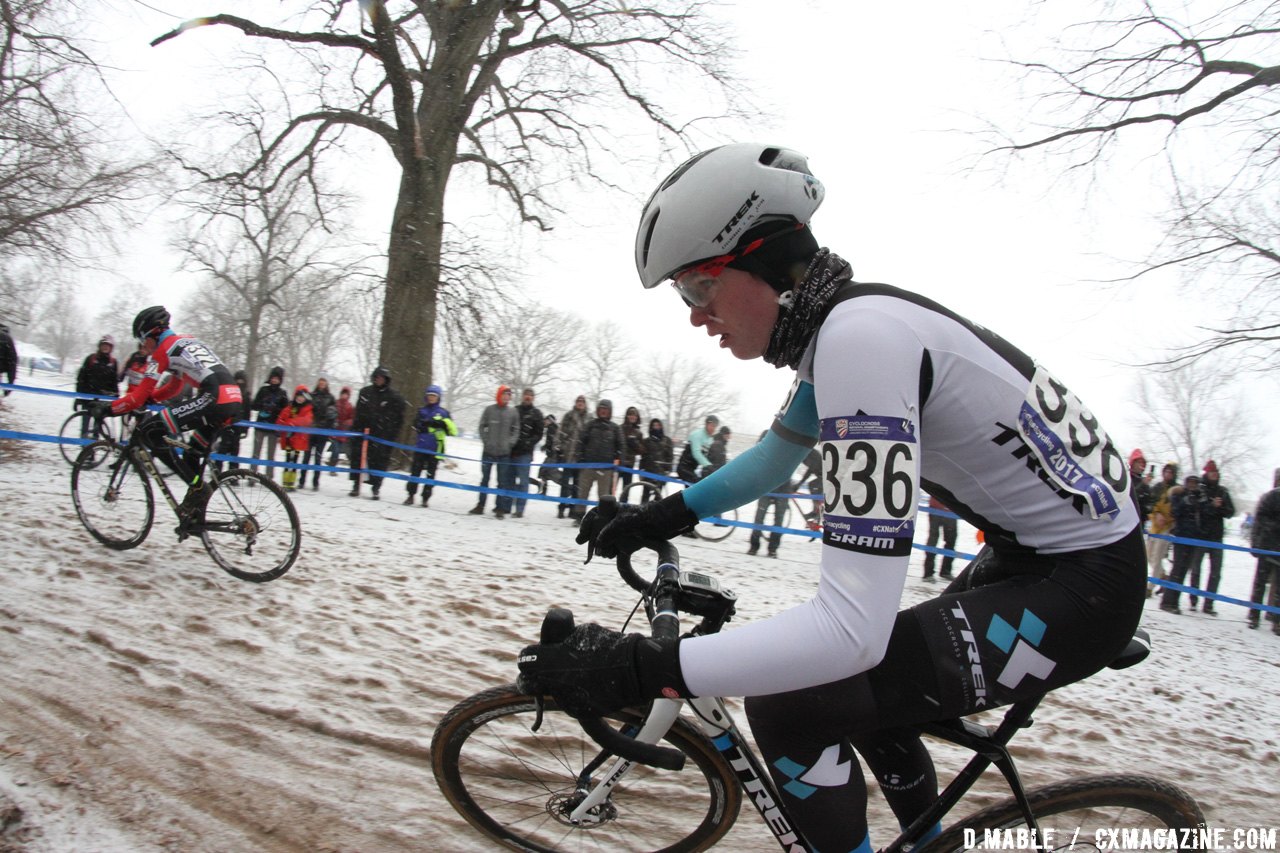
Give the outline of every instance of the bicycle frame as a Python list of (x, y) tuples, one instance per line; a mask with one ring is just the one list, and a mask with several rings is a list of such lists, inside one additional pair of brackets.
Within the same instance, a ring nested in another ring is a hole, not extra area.
[[(963, 718), (921, 724), (920, 733), (969, 749), (975, 753), (927, 809), (881, 853), (898, 853), (916, 844), (955, 807), (993, 763), (1002, 773), (1033, 837), (1040, 837), (1040, 828), (1007, 744), (1019, 730), (1028, 726), (1045, 693), (1012, 703), (999, 725), (991, 728)], [(683, 700), (655, 699), (638, 731), (628, 734), (637, 742), (656, 746), (675, 722), (685, 702), (692, 709), (699, 728), (733, 772), (746, 795), (783, 851), (801, 851), (814, 849), (796, 826), (766, 767), (736, 725), (722, 697), (697, 697)], [(587, 826), (598, 821), (599, 808), (633, 765), (633, 759), (604, 749), (583, 771), (578, 782), (578, 791), (586, 796), (570, 815), (571, 821)], [(679, 609), (672, 597), (657, 601), (656, 586), (645, 592), (645, 610), (656, 634), (674, 635), (679, 629)], [(588, 790), (590, 775), (613, 754), (616, 759), (598, 783)], [(634, 572), (620, 561), (618, 570), (631, 586), (642, 589), (644, 584)], [(672, 562), (660, 566), (658, 579), (680, 575)], [(1128, 662), (1112, 662), (1117, 667), (1130, 665), (1142, 656)], [(709, 629), (718, 632), (722, 619)], [(707, 618), (693, 633), (701, 633)], [(658, 619), (666, 620), (660, 629)]]

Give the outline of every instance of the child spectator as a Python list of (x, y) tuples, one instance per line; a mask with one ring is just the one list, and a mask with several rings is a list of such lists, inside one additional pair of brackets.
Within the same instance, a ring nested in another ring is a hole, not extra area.
[[(427, 387), (424, 393), (424, 404), (417, 412), (415, 423), (417, 434), (416, 448), (412, 458), (410, 475), (417, 478), (425, 471), (426, 479), (435, 479), (440, 455), (445, 454), (445, 437), (458, 435), (456, 424), (452, 421), (450, 412), (441, 405), (442, 387), (434, 384)], [(418, 484), (411, 480), (406, 483), (407, 495), (404, 504), (412, 506)], [(432, 484), (423, 483), (422, 506), (427, 508), (433, 489)]]
[[(350, 400), (351, 394), (351, 387), (344, 386), (341, 390), (336, 403), (336, 430), (350, 432), (354, 423), (355, 409)], [(346, 453), (349, 467), (352, 463), (349, 450), (349, 438), (335, 438), (332, 447), (329, 462), (329, 467), (337, 467), (340, 453)], [(336, 476), (336, 472), (331, 471), (330, 476)]]
[[(297, 385), (293, 398), (279, 413), (276, 423), (282, 426), (309, 427), (313, 424), (312, 396), (305, 385)], [(285, 448), (285, 463), (296, 464), (310, 445), (310, 435), (306, 433), (292, 433), (286, 432), (280, 434), (280, 444)], [(287, 490), (294, 490), (299, 479), (299, 469), (287, 466), (282, 473), (282, 485)]]

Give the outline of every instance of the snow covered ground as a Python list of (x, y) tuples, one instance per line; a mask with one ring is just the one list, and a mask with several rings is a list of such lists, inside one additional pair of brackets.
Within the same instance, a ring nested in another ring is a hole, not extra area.
[[(402, 485), (388, 481), (382, 502), (349, 498), (345, 478), (323, 476), (320, 490), (295, 495), (305, 534), (301, 558), (283, 579), (259, 586), (222, 574), (194, 539), (178, 545), (168, 523), (159, 523), (136, 551), (112, 552), (98, 545), (80, 526), (69, 499), (69, 470), (53, 444), (0, 442), (0, 851), (368, 851), (488, 849), (439, 796), (428, 765), (432, 728), (453, 703), (476, 691), (512, 679), (517, 649), (535, 637), (542, 614), (551, 604), (572, 607), (580, 618), (618, 625), (634, 601), (608, 564), (584, 565), (568, 522), (556, 519), (553, 504), (532, 503), (524, 520), (468, 515), (473, 493), (439, 488), (429, 509), (401, 505)], [(1029, 784), (1100, 772), (1141, 772), (1174, 780), (1198, 797), (1213, 825), (1231, 828), (1280, 825), (1280, 636), (1246, 629), (1242, 607), (1219, 605), (1220, 616), (1164, 614), (1150, 604), (1143, 624), (1154, 633), (1155, 654), (1137, 669), (1104, 673), (1054, 694), (1014, 746)], [(812, 593), (819, 545), (788, 537), (777, 560), (746, 556), (746, 533), (739, 531), (722, 543), (681, 540), (686, 566), (715, 574), (740, 595), (739, 621), (763, 617)], [(53, 433), (70, 407), (65, 399), (17, 392), (0, 402), (0, 429)], [(745, 809), (724, 850), (772, 850), (760, 822)], [(1254, 565), (1246, 555), (1228, 553), (1222, 592), (1246, 599)], [(911, 604), (939, 591), (921, 581), (917, 553), (905, 598)], [(876, 797), (873, 841), (891, 838), (893, 821)], [(478, 466), (464, 461), (446, 477), (474, 485)], [(974, 805), (1003, 796), (998, 780), (986, 780)], [(961, 754), (939, 747), (940, 768), (957, 767)], [(477, 457), (473, 442), (456, 441), (452, 453)]]

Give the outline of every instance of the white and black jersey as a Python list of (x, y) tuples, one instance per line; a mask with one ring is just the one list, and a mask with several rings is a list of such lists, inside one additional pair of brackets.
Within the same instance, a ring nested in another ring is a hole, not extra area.
[[(822, 568), (817, 595), (805, 604), (745, 627), (682, 643), (681, 660), (689, 688), (704, 695), (760, 695), (826, 683), (870, 669), (884, 655), (905, 581), (921, 487), (983, 531), (988, 543), (1005, 554), (1054, 555), (1099, 548), (1121, 540), (1139, 524), (1123, 455), (1082, 402), (1044, 368), (997, 335), (924, 298), (886, 285), (848, 284), (838, 291), (798, 370), (796, 384), (773, 429), (773, 448), (795, 447), (791, 467), (815, 440), (821, 454), (824, 507)], [(703, 517), (755, 497), (751, 468), (787, 453), (765, 449), (730, 462), (716, 482), (704, 481), (685, 492), (689, 507)]]

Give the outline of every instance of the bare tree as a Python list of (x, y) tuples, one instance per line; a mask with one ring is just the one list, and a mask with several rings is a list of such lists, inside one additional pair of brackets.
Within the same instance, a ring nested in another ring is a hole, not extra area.
[(112, 288), (107, 302), (94, 318), (93, 323), (96, 335), (111, 334), (116, 342), (116, 355), (121, 361), (134, 351), (136, 344), (132, 337), (132, 321), (137, 312), (151, 303), (147, 301), (147, 294), (141, 286), (133, 282), (127, 282), (122, 285)]
[(355, 364), (361, 379), (368, 382), (374, 368), (378, 366), (382, 331), (383, 296), (379, 288), (370, 283), (349, 288), (350, 296), (345, 318), (352, 342)]
[(77, 355), (81, 360), (94, 349), (90, 341), (89, 320), (75, 297), (75, 286), (69, 282), (61, 282), (50, 288), (34, 313), (30, 336), (33, 342), (58, 358), (63, 364), (63, 372), (74, 369), (78, 364)]
[[(440, 308), (470, 300), (472, 291), (449, 287), (443, 272), (446, 190), (458, 166), (466, 166), (500, 197), (505, 198), (520, 221), (546, 230), (556, 209), (553, 190), (560, 182), (586, 179), (609, 183), (601, 152), (617, 160), (634, 160), (638, 140), (617, 130), (628, 114), (638, 116), (677, 141), (691, 132), (690, 123), (659, 105), (657, 94), (701, 88), (719, 93), (725, 111), (741, 112), (747, 100), (733, 90), (722, 63), (732, 53), (720, 26), (706, 14), (706, 0), (657, 0), (641, 7), (609, 0), (545, 2), (538, 0), (359, 0), (314, 0), (294, 29), (266, 25), (234, 15), (216, 14), (188, 22), (152, 41), (156, 46), (202, 26), (230, 26), (265, 45), (286, 46), (306, 65), (311, 82), (309, 101), (286, 117), (267, 150), (281, 164), (305, 157), (347, 128), (369, 132), (389, 148), (401, 171), (388, 248), (381, 359), (411, 386), (423, 385), (432, 374), (433, 341)], [(688, 87), (671, 85), (681, 71), (688, 72)], [(698, 110), (715, 101), (705, 96), (696, 102)]]
[(1206, 339), (1173, 355), (1170, 364), (1227, 347), (1252, 348), (1256, 367), (1274, 364), (1280, 316), (1273, 286), (1280, 260), (1276, 253), (1274, 207), (1259, 200), (1271, 200), (1280, 177), (1280, 114), (1275, 107), (1280, 68), (1274, 61), (1280, 41), (1274, 0), (1165, 5), (1155, 0), (1105, 2), (1097, 20), (1066, 29), (1061, 39), (1062, 59), (1052, 64), (1038, 60), (1015, 62), (1041, 85), (1030, 118), (1042, 120), (1037, 129), (998, 148), (1007, 152), (1044, 151), (1064, 163), (1067, 170), (1101, 170), (1124, 139), (1140, 145), (1154, 140), (1167, 159), (1172, 203), (1166, 240), (1122, 282), (1172, 267), (1188, 269), (1201, 289), (1208, 273), (1220, 275), (1228, 284), (1222, 300), (1238, 305), (1234, 320), (1221, 328), (1205, 327)]
[(487, 374), (498, 382), (518, 388), (545, 386), (555, 381), (569, 378), (569, 371), (577, 365), (581, 346), (578, 333), (584, 322), (574, 315), (535, 303), (508, 302), (491, 307), (471, 329), (470, 339), (477, 359)]
[[(243, 326), (243, 363), (252, 383), (260, 375), (265, 357), (290, 360), (297, 358), (296, 341), (288, 341), (292, 321), (284, 303), (298, 306), (341, 282), (368, 274), (356, 248), (336, 237), (346, 196), (320, 189), (320, 178), (304, 162), (275, 175), (275, 179), (264, 184), (233, 175), (216, 175), (187, 163), (186, 168), (202, 178), (180, 201), (193, 213), (186, 235), (175, 241), (189, 269), (205, 274), (213, 287), (226, 289), (237, 298), (223, 303), (232, 312), (228, 318)], [(256, 111), (236, 119), (245, 132), (241, 157), (272, 162), (261, 134), (262, 113)]]
[(710, 414), (722, 414), (737, 405), (737, 392), (730, 391), (721, 372), (702, 361), (669, 354), (664, 358), (659, 358), (637, 373), (633, 381), (634, 388), (641, 411), (650, 413), (645, 416), (662, 418), (667, 433), (675, 440), (689, 433)]
[(28, 263), (5, 263), (0, 268), (0, 322), (15, 326), (24, 326), (29, 323), (33, 312), (32, 293), (38, 293), (41, 277)]
[(69, 0), (0, 0), (0, 150), (0, 257), (27, 256), (64, 261), (82, 259), (86, 236), (106, 237), (129, 210), (153, 170), (147, 158), (132, 158), (103, 129), (110, 124), (90, 109), (113, 103), (96, 63), (72, 35), (81, 13)]
[(1138, 402), (1141, 408), (1139, 425), (1154, 459), (1159, 451), (1170, 458), (1188, 460), (1191, 470), (1199, 471), (1203, 462), (1213, 458), (1220, 468), (1243, 469), (1261, 449), (1261, 436), (1258, 419), (1250, 413), (1236, 386), (1236, 376), (1232, 370), (1208, 361), (1187, 364), (1141, 379), (1138, 388)]
[(584, 367), (584, 377), (590, 389), (589, 395), (594, 401), (607, 396), (611, 392), (619, 390), (622, 383), (622, 375), (634, 349), (619, 325), (615, 321), (607, 320), (585, 326), (580, 343), (580, 359)]

